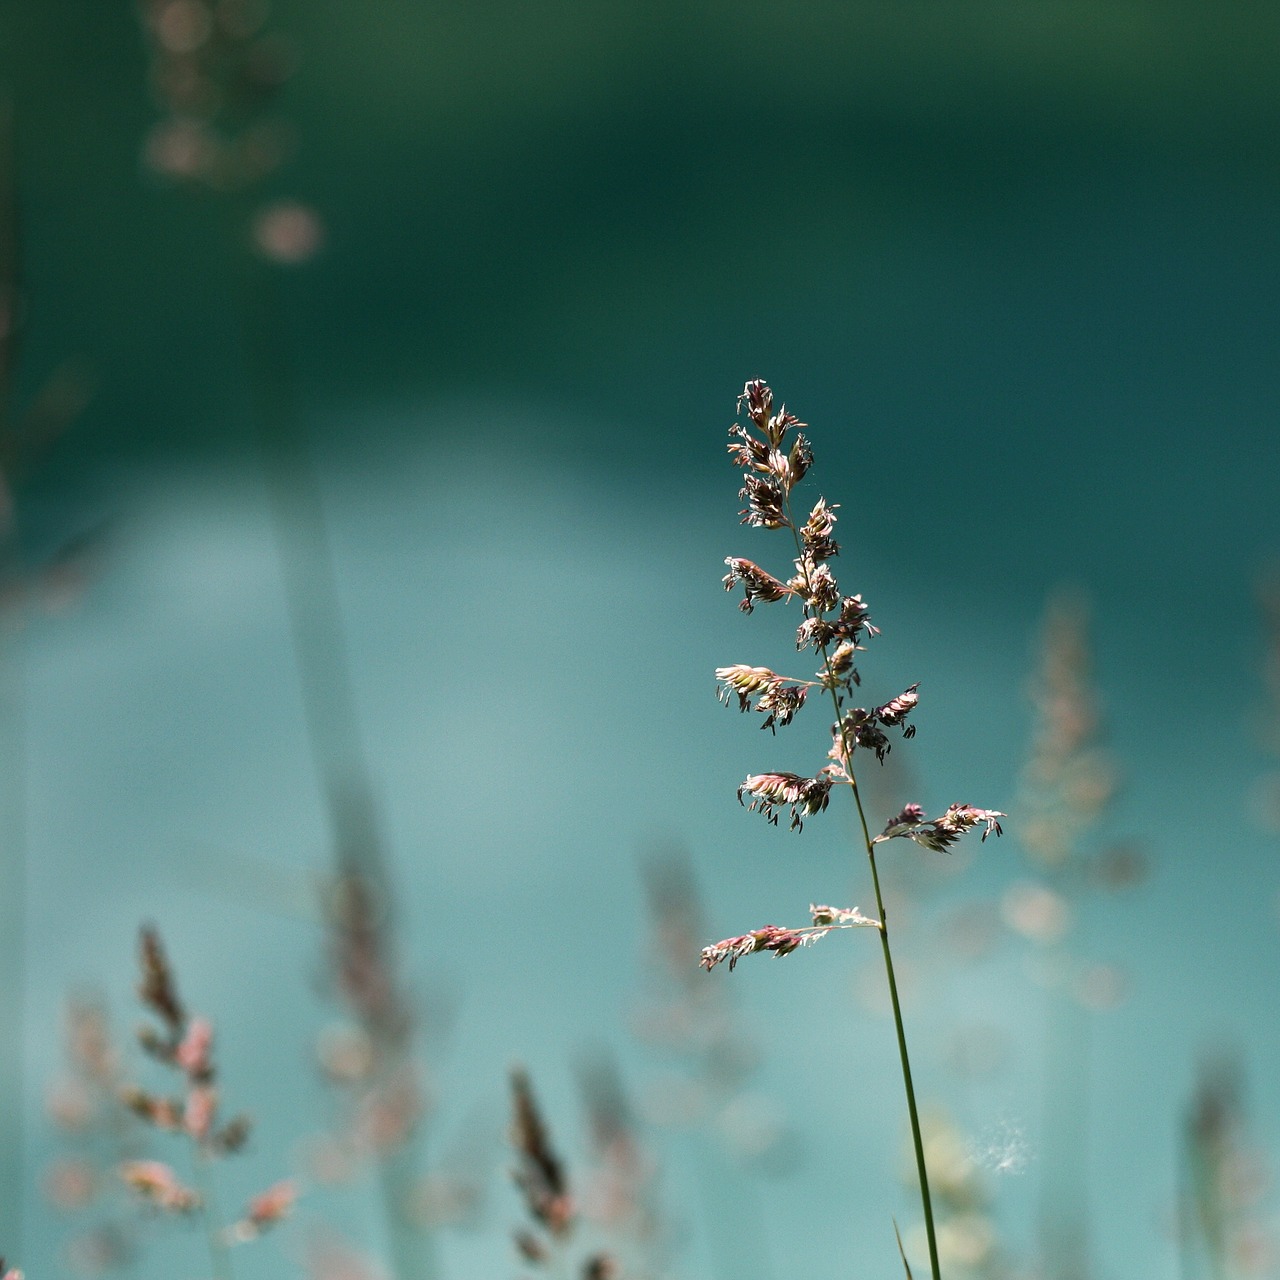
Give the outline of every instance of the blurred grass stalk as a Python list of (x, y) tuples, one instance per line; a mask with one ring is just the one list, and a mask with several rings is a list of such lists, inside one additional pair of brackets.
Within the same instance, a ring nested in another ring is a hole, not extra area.
[[(0, 1029), (0, 1175), (0, 1237), (7, 1257), (16, 1261), (23, 1257), (23, 1223), (25, 1131), (23, 1116), (25, 1109), (25, 899), (26, 877), (25, 787), (22, 676), (17, 648), (7, 619), (0, 619)], [(0, 575), (10, 576), (8, 544), (0, 554)]]
[(1093, 1012), (1118, 1002), (1121, 988), (1113, 968), (1091, 964), (1078, 935), (1089, 919), (1086, 900), (1091, 888), (1128, 888), (1143, 874), (1141, 853), (1120, 843), (1090, 849), (1117, 788), (1116, 767), (1101, 746), (1100, 714), (1092, 673), (1088, 602), (1080, 591), (1061, 589), (1049, 600), (1043, 621), (1040, 664), (1030, 692), (1036, 715), (1034, 743), (1023, 775), (1019, 841), (1039, 880), (1021, 885), (1005, 897), (1005, 912), (1011, 926), (1041, 948), (1037, 963), (1046, 995), (1042, 1116), (1043, 1169), (1039, 1199), (1040, 1263), (1047, 1280), (1085, 1280), (1091, 1273), (1089, 1186), (1090, 1077)]
[[(360, 886), (373, 900), (382, 955), (394, 969), (394, 896), (378, 823), (374, 788), (361, 737), (324, 506), (298, 408), (292, 356), (275, 267), (253, 254), (244, 238), (245, 219), (239, 219), (232, 248), (239, 260), (240, 302), (249, 390), (269, 495), (312, 762), (325, 801), (332, 833), (335, 870), (339, 883)], [(411, 1204), (422, 1159), (417, 1129), (411, 1129), (401, 1141), (375, 1153), (378, 1184), (386, 1216), (394, 1273), (401, 1280), (431, 1280), (438, 1272), (434, 1242), (426, 1225), (412, 1217)]]
[[(8, 474), (0, 475), (0, 651), (0, 1253), (21, 1262), (23, 1243), (25, 1069), (25, 902), (26, 874), (25, 749), (23, 685), (13, 612), (7, 605), (20, 573), (13, 533)], [(16, 415), (12, 381), (18, 301), (17, 226), (12, 109), (8, 101), (0, 101), (0, 440), (7, 444), (13, 437)]]
[(702, 896), (687, 850), (677, 845), (650, 857), (643, 870), (651, 938), (643, 953), (650, 989), (636, 1014), (635, 1035), (652, 1050), (668, 1056), (673, 1074), (665, 1083), (662, 1109), (650, 1106), (659, 1125), (679, 1130), (680, 1164), (694, 1171), (713, 1275), (725, 1280), (750, 1272), (757, 1280), (773, 1280), (776, 1270), (770, 1251), (767, 1208), (757, 1182), (761, 1165), (775, 1158), (785, 1135), (776, 1118), (761, 1113), (770, 1103), (749, 1088), (762, 1059), (762, 1040), (737, 1020), (725, 984), (705, 982), (703, 973), (688, 963), (708, 935)]
[[(251, 412), (266, 480), (312, 765), (327, 810), (337, 891), (327, 905), (330, 928), (340, 932), (343, 889), (374, 905), (378, 936), (371, 941), (390, 977), (394, 958), (391, 887), (376, 815), (375, 793), (362, 742), (323, 502), (298, 405), (293, 352), (276, 273), (280, 266), (310, 259), (322, 235), (312, 212), (288, 200), (259, 208), (255, 194), (261, 181), (276, 170), (291, 147), (292, 130), (267, 112), (274, 94), (291, 73), (294, 60), (287, 42), (265, 30), (267, 7), (234, 0), (205, 5), (186, 0), (140, 0), (140, 19), (151, 55), (150, 82), (162, 114), (144, 143), (144, 159), (155, 174), (215, 198), (222, 220), (241, 333)], [(374, 1152), (395, 1274), (401, 1280), (429, 1280), (437, 1272), (431, 1240), (409, 1214), (418, 1160), (412, 1126), (398, 1141)], [(387, 1030), (378, 1009), (356, 1009), (372, 1039)], [(391, 1035), (385, 1044), (389, 1057), (403, 1056), (407, 1041)]]
[(1178, 1145), (1179, 1169), (1178, 1237), (1180, 1273), (1184, 1280), (1234, 1280), (1238, 1277), (1273, 1275), (1276, 1258), (1276, 1231), (1268, 1212), (1269, 1170), (1251, 1136), (1243, 1096), (1243, 1069), (1233, 1057), (1202, 1063), (1193, 1096), (1185, 1114)]
[(26, 1089), (26, 905), (27, 869), (25, 696), (21, 640), (32, 601), (58, 603), (80, 580), (80, 569), (93, 540), (82, 535), (65, 541), (33, 566), (23, 556), (17, 521), (19, 483), (42, 454), (82, 412), (89, 397), (89, 371), (78, 361), (63, 362), (20, 404), (15, 379), (18, 342), (23, 320), (15, 146), (12, 106), (0, 99), (0, 1032), (0, 1246), (16, 1257), (21, 1247), (23, 1228)]

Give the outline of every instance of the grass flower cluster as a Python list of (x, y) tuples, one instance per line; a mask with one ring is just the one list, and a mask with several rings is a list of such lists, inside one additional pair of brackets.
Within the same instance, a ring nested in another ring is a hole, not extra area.
[(143, 1025), (137, 1039), (145, 1053), (178, 1075), (183, 1090), (177, 1096), (129, 1086), (121, 1098), (130, 1110), (154, 1127), (186, 1138), (190, 1145), (193, 1186), (188, 1186), (168, 1163), (151, 1159), (125, 1161), (118, 1169), (122, 1179), (145, 1203), (165, 1213), (200, 1216), (204, 1226), (214, 1280), (231, 1280), (229, 1246), (250, 1241), (289, 1215), (298, 1192), (293, 1181), (281, 1181), (250, 1199), (239, 1219), (225, 1227), (219, 1221), (211, 1164), (218, 1158), (241, 1150), (249, 1138), (252, 1123), (243, 1113), (222, 1121), (214, 1055), (214, 1027), (207, 1018), (189, 1015), (180, 995), (157, 931), (145, 927), (141, 934), (141, 981), (137, 994), (158, 1025)]
[(812, 696), (828, 701), (833, 717), (825, 763), (809, 776), (784, 771), (749, 775), (738, 789), (738, 801), (776, 825), (782, 810), (789, 810), (792, 831), (827, 809), (833, 789), (847, 788), (853, 800), (858, 841), (867, 855), (876, 905), (875, 916), (865, 916), (855, 908), (811, 907), (811, 925), (795, 928), (767, 925), (703, 949), (700, 963), (708, 970), (765, 950), (781, 957), (817, 941), (836, 928), (874, 928), (879, 935), (893, 1013), (934, 1280), (941, 1280), (937, 1241), (924, 1148), (891, 949), (889, 928), (876, 860), (878, 846), (901, 837), (932, 851), (946, 852), (968, 831), (982, 827), (982, 838), (999, 833), (1002, 812), (954, 803), (940, 817), (930, 818), (919, 804), (907, 804), (872, 837), (854, 766), (860, 751), (883, 763), (893, 744), (888, 730), (912, 738), (919, 697), (917, 683), (879, 705), (852, 706), (862, 679), (857, 664), (865, 640), (878, 634), (861, 594), (843, 595), (831, 564), (841, 549), (835, 538), (838, 506), (819, 496), (806, 511), (797, 505), (798, 488), (814, 464), (814, 452), (798, 418), (783, 406), (775, 408), (773, 392), (762, 380), (748, 381), (737, 405), (749, 421), (730, 428), (729, 458), (742, 472), (743, 525), (790, 533), (793, 567), (781, 577), (742, 557), (726, 558), (725, 590), (742, 589), (741, 611), (751, 614), (758, 604), (790, 603), (802, 613), (794, 635), (797, 652), (815, 652), (820, 666), (811, 677), (788, 676), (766, 667), (737, 664), (716, 669), (722, 701), (764, 716), (763, 725), (774, 733), (790, 724)]

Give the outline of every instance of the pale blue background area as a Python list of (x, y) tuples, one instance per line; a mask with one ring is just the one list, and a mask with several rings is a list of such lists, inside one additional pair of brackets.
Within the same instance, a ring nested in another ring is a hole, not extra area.
[[(839, 804), (796, 837), (740, 810), (733, 793), (744, 773), (820, 763), (825, 715), (812, 709), (774, 740), (713, 700), (714, 666), (790, 661), (790, 621), (764, 608), (744, 619), (718, 585), (729, 553), (785, 568), (784, 545), (742, 528), (723, 441), (743, 379), (764, 375), (814, 429), (814, 490), (842, 504), (841, 585), (866, 595), (884, 632), (863, 664), (870, 697), (922, 681), (919, 736), (901, 750), (908, 799), (1013, 807), (1032, 725), (1025, 693), (1046, 594), (1072, 580), (1093, 596), (1099, 686), (1125, 787), (1100, 836), (1142, 838), (1152, 871), (1143, 887), (1099, 904), (1086, 929), (1089, 952), (1128, 971), (1129, 1002), (1094, 1021), (1089, 1168), (1098, 1277), (1170, 1276), (1174, 1140), (1202, 1052), (1237, 1051), (1251, 1083), (1253, 1139), (1280, 1151), (1276, 838), (1256, 824), (1247, 800), (1268, 764), (1254, 739), (1264, 641), (1252, 583), (1277, 548), (1274, 19), (1222, 16), (1204, 5), (1054, 10), (982, 5), (959, 28), (915, 5), (892, 23), (867, 8), (788, 25), (767, 6), (698, 11), (385, 7), (376, 23), (335, 4), (280, 7), (305, 56), (285, 99), (305, 142), (282, 190), (314, 200), (330, 226), (326, 255), (286, 284), (302, 398), (326, 501), (361, 720), (398, 883), (413, 980), (453, 1005), (452, 1030), (435, 1049), (442, 1145), (473, 1131), (495, 1172), (482, 1230), (445, 1241), (449, 1277), (511, 1275), (516, 1200), (504, 1183), (505, 1071), (526, 1061), (571, 1163), (583, 1137), (572, 1068), (583, 1049), (610, 1046), (637, 1093), (657, 1072), (628, 1032), (646, 941), (639, 861), (673, 838), (692, 852), (714, 939), (771, 921), (801, 923), (810, 900), (870, 904)], [(325, 869), (328, 838), (309, 762), (266, 499), (251, 445), (216, 213), (139, 183), (136, 142), (150, 120), (130, 12), (96, 3), (15, 6), (7, 18), (31, 311), (19, 391), (71, 352), (96, 361), (100, 388), (85, 420), (24, 491), (24, 553), (34, 562), (64, 535), (110, 518), (106, 552), (74, 612), (31, 618), (11, 649), (26, 689), (29, 1172), (57, 1146), (37, 1112), (59, 1058), (58, 1010), (68, 989), (92, 982), (130, 1027), (137, 923), (161, 923), (190, 1003), (218, 1020), (225, 1090), (260, 1122), (251, 1155), (226, 1167), (227, 1203), (279, 1176), (322, 1112), (309, 1046), (332, 1015), (316, 993), (321, 934), (243, 886), (247, 861), (297, 876)], [(776, 1271), (894, 1275), (890, 1214), (914, 1216), (899, 1180), (904, 1124), (891, 1024), (854, 998), (875, 939), (857, 935), (706, 979), (728, 984), (761, 1041), (760, 1094), (784, 1105), (796, 1132), (794, 1168), (730, 1207), (764, 1222)], [(968, 967), (946, 952), (944, 919), (1025, 877), (1013, 812), (1007, 836), (945, 866), (908, 846), (940, 882), (896, 927), (919, 1086), (980, 1142), (1022, 1135), (1027, 1167), (989, 1182), (1013, 1254), (1030, 1249), (1039, 1181), (1042, 995), (1012, 939)], [(378, 1244), (372, 1195), (313, 1195), (287, 1233), (239, 1255), (242, 1280), (290, 1273), (309, 1223), (323, 1219)], [(702, 1192), (747, 1195), (662, 1137), (665, 1198), (693, 1223), (680, 1274), (711, 1276)], [(1010, 1049), (998, 1075), (964, 1084), (943, 1061), (951, 1030), (987, 1025)], [(31, 1192), (23, 1263), (30, 1280), (56, 1276), (62, 1227)], [(176, 1232), (149, 1257), (147, 1275), (200, 1275), (199, 1240)]]

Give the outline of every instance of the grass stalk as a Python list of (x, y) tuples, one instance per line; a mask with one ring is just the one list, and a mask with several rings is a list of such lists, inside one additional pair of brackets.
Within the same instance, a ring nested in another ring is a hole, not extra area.
[[(905, 1091), (929, 1251), (932, 1280), (941, 1280), (935, 1227), (924, 1148), (903, 1017), (894, 968), (885, 908), (872, 839), (853, 765), (853, 748), (844, 725), (842, 701), (833, 678), (826, 682), (839, 730), (841, 761), (854, 802), (861, 839), (867, 855), (875, 895), (881, 947), (893, 1015), (902, 1076)], [(794, 518), (789, 493), (785, 505), (797, 553), (797, 563), (804, 565), (804, 551)], [(827, 644), (821, 644), (819, 649), (824, 669), (830, 677), (834, 675)]]
[[(0, 617), (0, 1027), (5, 1028), (0, 1040), (0, 1248), (11, 1258), (22, 1258), (24, 1243), (25, 1157), (26, 943), (26, 837), (24, 695), (17, 629)], [(12, 108), (8, 99), (0, 99), (0, 311), (8, 311), (7, 320), (19, 314), (18, 224)], [(13, 402), (13, 373), (17, 348), (12, 325), (4, 324), (0, 333), (0, 440), (8, 451), (12, 444), (17, 415)], [(21, 573), (8, 518), (0, 517), (0, 589), (11, 590)]]
[[(242, 244), (244, 217), (230, 223), (240, 289), (239, 301), (251, 406), (268, 493), (312, 765), (328, 810), (336, 876), (366, 885), (385, 914), (395, 900), (377, 819), (374, 784), (361, 736), (332, 549), (319, 482), (299, 412), (288, 326), (273, 273), (280, 268), (256, 261)], [(410, 1132), (397, 1149), (378, 1156), (376, 1178), (388, 1234), (387, 1244), (395, 1280), (433, 1280), (439, 1270), (430, 1229), (410, 1219), (407, 1206), (420, 1164), (417, 1138)], [(391, 924), (384, 916), (381, 928), (388, 955), (394, 952)]]
[(815, 686), (827, 690), (836, 716), (826, 763), (812, 778), (785, 771), (749, 775), (738, 789), (738, 801), (776, 825), (781, 807), (790, 808), (792, 831), (827, 808), (832, 787), (844, 782), (850, 788), (875, 892), (877, 919), (857, 910), (811, 904), (812, 929), (768, 925), (702, 949), (701, 964), (708, 971), (727, 960), (730, 969), (747, 954), (765, 951), (781, 956), (816, 942), (834, 928), (876, 927), (879, 932), (911, 1129), (933, 1280), (942, 1280), (923, 1139), (875, 849), (883, 841), (904, 838), (934, 852), (945, 852), (968, 831), (983, 827), (982, 839), (1000, 834), (1001, 811), (954, 803), (941, 816), (929, 819), (920, 804), (907, 804), (872, 838), (852, 762), (856, 747), (872, 751), (882, 763), (892, 744), (883, 729), (899, 730), (904, 738), (914, 737), (916, 724), (907, 722), (919, 703), (916, 683), (883, 704), (845, 709), (844, 700), (862, 680), (854, 663), (863, 638), (878, 634), (861, 595), (843, 596), (829, 563), (840, 551), (833, 536), (837, 509), (820, 496), (802, 526), (794, 519), (791, 491), (808, 473), (815, 457), (798, 419), (783, 407), (775, 414), (773, 392), (761, 379), (748, 381), (739, 400), (760, 435), (739, 423), (730, 428), (729, 456), (743, 474), (741, 523), (764, 529), (791, 529), (797, 575), (784, 581), (744, 557), (726, 557), (725, 589), (741, 585), (745, 595), (738, 608), (749, 614), (758, 602), (800, 600), (804, 620), (796, 630), (796, 651), (814, 647), (823, 663), (817, 681), (796, 679), (767, 668), (736, 664), (715, 669), (722, 701), (766, 715), (762, 728), (774, 729), (789, 724)]
[[(841, 737), (844, 756), (843, 764), (847, 772), (870, 868), (875, 895), (881, 945), (893, 1016), (912, 1135), (912, 1139), (929, 1250), (932, 1280), (941, 1280), (935, 1227), (922, 1134), (911, 1069), (904, 1022), (893, 963), (887, 920), (874, 849), (852, 763), (852, 752), (842, 729)], [(839, 698), (833, 688), (831, 695), (836, 705), (837, 724), (842, 716)]]

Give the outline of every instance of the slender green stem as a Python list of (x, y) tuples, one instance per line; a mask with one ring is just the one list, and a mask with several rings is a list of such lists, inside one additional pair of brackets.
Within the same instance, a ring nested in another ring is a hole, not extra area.
[[(240, 306), (250, 395), (268, 489), (313, 767), (328, 806), (338, 874), (356, 876), (373, 888), (386, 912), (395, 900), (376, 814), (375, 786), (362, 741), (335, 569), (318, 476), (309, 453), (298, 403), (286, 322), (270, 268), (251, 260), (236, 241), (241, 223), (233, 223), (229, 239), (238, 250), (237, 267), (241, 277)], [(378, 1183), (388, 1230), (388, 1245), (396, 1280), (431, 1280), (440, 1270), (430, 1229), (411, 1220), (406, 1205), (419, 1163), (416, 1142), (410, 1136), (397, 1151), (378, 1157)], [(387, 966), (394, 962), (390, 919), (382, 925)], [(369, 1028), (375, 1040), (382, 1032)]]
[[(851, 752), (842, 727), (841, 736), (844, 764), (853, 796), (871, 871), (880, 926), (879, 932), (893, 1015), (908, 1109), (930, 1256), (932, 1280), (941, 1280), (934, 1221), (923, 1142), (902, 1013), (891, 952), (887, 919), (878, 873), (873, 842), (870, 836), (860, 794), (852, 767)], [(836, 703), (838, 722), (840, 713), (839, 701), (831, 691)]]
[[(853, 796), (862, 837), (870, 867), (876, 900), (881, 944), (895, 1027), (910, 1122), (929, 1251), (932, 1280), (941, 1280), (935, 1228), (922, 1135), (910, 1064), (904, 1024), (891, 952), (887, 920), (875, 856), (875, 846), (870, 834), (852, 762), (853, 748), (844, 725), (842, 703), (833, 677), (826, 644), (819, 646), (824, 671), (828, 678), (823, 681), (832, 699), (840, 742), (841, 764)], [(788, 493), (785, 500), (787, 521), (796, 545), (798, 566), (808, 582), (808, 570), (800, 537), (793, 517)]]

